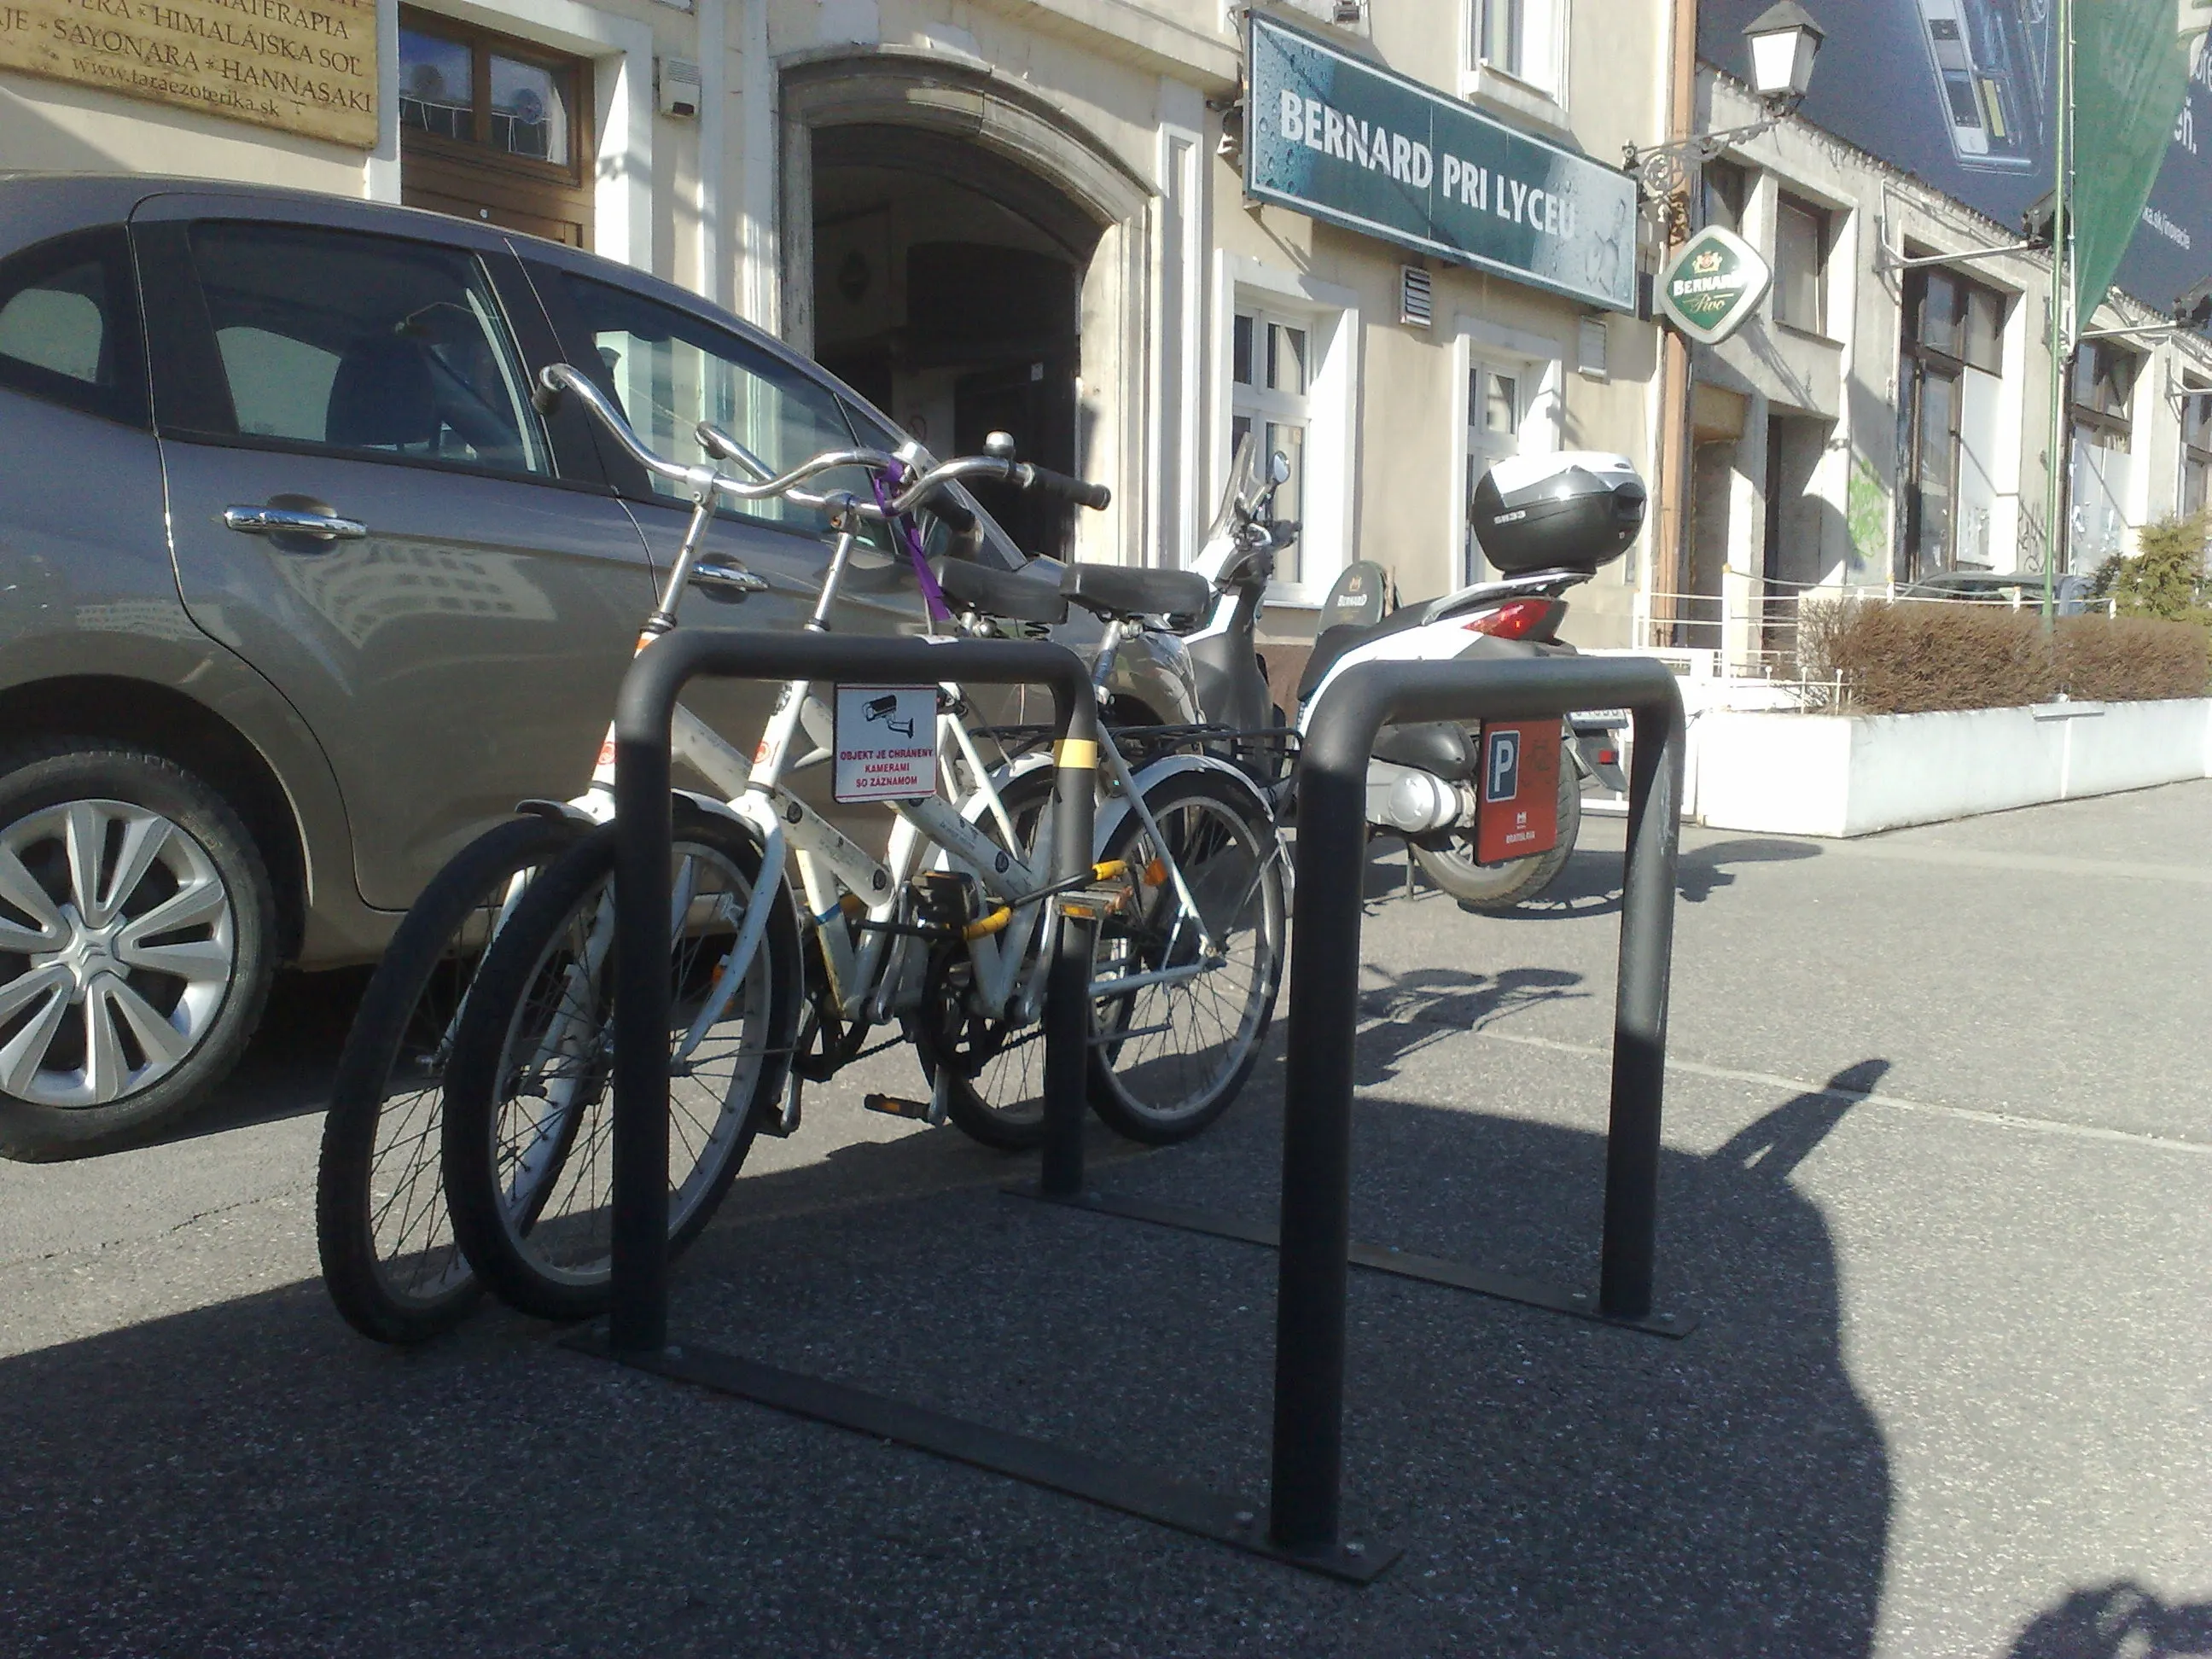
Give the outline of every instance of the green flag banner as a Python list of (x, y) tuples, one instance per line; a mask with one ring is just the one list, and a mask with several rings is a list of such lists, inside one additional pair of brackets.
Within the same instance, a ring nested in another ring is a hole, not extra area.
[(2075, 313), (2084, 327), (2102, 300), (2138, 226), (2162, 162), (2173, 142), (2188, 88), (2191, 49), (2186, 29), (2192, 0), (2183, 0), (2179, 21), (2175, 0), (2076, 0), (2075, 23), (2073, 214)]

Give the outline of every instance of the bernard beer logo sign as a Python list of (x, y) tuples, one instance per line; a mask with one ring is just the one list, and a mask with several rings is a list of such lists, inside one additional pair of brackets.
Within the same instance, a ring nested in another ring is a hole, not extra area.
[(1771, 270), (1759, 253), (1739, 236), (1716, 225), (1692, 235), (1658, 283), (1659, 306), (1668, 319), (1683, 333), (1702, 344), (1717, 344), (1732, 336), (1749, 319), (1771, 283)]

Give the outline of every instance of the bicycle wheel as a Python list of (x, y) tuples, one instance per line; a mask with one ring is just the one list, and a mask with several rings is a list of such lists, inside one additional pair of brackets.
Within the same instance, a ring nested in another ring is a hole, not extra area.
[[(975, 1006), (972, 995), (976, 964), (964, 946), (955, 946), (933, 962), (925, 983), (923, 1007), (908, 1020), (908, 1035), (933, 1091), (945, 1073), (945, 1114), (951, 1122), (981, 1144), (1010, 1152), (1034, 1149), (1044, 1137), (1042, 1020), (1017, 1028)], [(1050, 847), (1037, 848), (1038, 830), (1053, 794), (1053, 774), (1047, 769), (1016, 777), (1001, 792), (1001, 803), (1018, 840), (1042, 873)], [(985, 816), (980, 827), (997, 842), (1006, 839), (994, 816)], [(1018, 988), (1026, 981), (1027, 963), (1014, 981)]]
[(480, 1289), (452, 1232), (442, 1181), (440, 1130), (445, 1073), (458, 1018), (512, 890), (577, 843), (586, 827), (568, 820), (526, 816), (497, 826), (464, 848), (424, 890), (394, 935), (363, 995), (338, 1060), (321, 1143), (316, 1201), (317, 1239), (325, 1284), (342, 1316), (366, 1336), (398, 1345), (423, 1342), (457, 1325), (473, 1305)]
[[(1099, 926), (1094, 957), (1091, 1101), (1101, 1118), (1123, 1136), (1155, 1145), (1182, 1140), (1200, 1133), (1226, 1109), (1255, 1065), (1279, 988), (1285, 927), (1281, 860), (1271, 823), (1255, 814), (1248, 790), (1220, 775), (1199, 772), (1171, 775), (1143, 797), (1159, 831), (1156, 836), (1133, 811), (1116, 827), (1103, 852), (1103, 862), (1121, 861), (1120, 903)], [(1157, 974), (1173, 976), (1115, 991), (1115, 982)], [(1182, 877), (1194, 915), (1165, 866), (1170, 857)]]
[[(480, 1275), (511, 1307), (551, 1320), (580, 1320), (605, 1310), (611, 1264), (613, 838), (610, 833), (585, 841), (533, 883), (488, 954), (454, 1041), (442, 1138), (445, 1176), (456, 1233)], [(790, 1054), (799, 988), (799, 945), (788, 905), (777, 903), (744, 976), (687, 1054), (678, 1051), (714, 999), (762, 871), (758, 845), (744, 827), (679, 803), (676, 820), (674, 921), (671, 941), (670, 1236), (672, 1252), (684, 1248), (708, 1223), (744, 1158), (763, 1114), (775, 1111)]]

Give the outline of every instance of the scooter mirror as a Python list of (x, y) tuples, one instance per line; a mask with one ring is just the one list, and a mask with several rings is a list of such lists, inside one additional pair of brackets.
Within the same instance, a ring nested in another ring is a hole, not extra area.
[(1272, 453), (1268, 465), (1268, 478), (1271, 485), (1279, 487), (1289, 481), (1291, 474), (1289, 459), (1284, 452), (1278, 450)]

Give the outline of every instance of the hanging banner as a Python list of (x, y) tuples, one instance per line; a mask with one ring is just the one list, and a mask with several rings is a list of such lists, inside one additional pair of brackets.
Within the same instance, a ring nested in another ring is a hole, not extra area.
[[(2028, 206), (2051, 190), (2055, 136), (2057, 6), (2049, 0), (1812, 0), (1812, 9), (1829, 27), (1801, 115), (1806, 119), (2016, 231)], [(2212, 60), (2202, 33), (2212, 21), (2209, 0), (2076, 0), (2077, 149), (2086, 152), (2094, 133), (2087, 98), (2094, 40), (2112, 40), (2130, 14), (2161, 12), (2164, 29), (2146, 56), (2162, 64), (2166, 44), (2189, 35), (2185, 102), (2172, 103), (2170, 90), (2139, 112), (2145, 131), (2163, 123), (2164, 161), (2147, 194), (2130, 212), (2127, 240), (2112, 280), (2136, 298), (2160, 310), (2212, 273)], [(1742, 29), (1766, 9), (1771, 0), (1697, 0), (1699, 57), (1741, 80), (1747, 65)], [(2085, 172), (2072, 200), (2077, 216), (2093, 192)]]
[(377, 21), (374, 0), (0, 0), (0, 67), (365, 149), (377, 142)]
[[(2177, 33), (2173, 0), (2080, 0), (2075, 13), (2074, 166), (2074, 270), (2077, 311), (2083, 327), (2103, 299), (2142, 217), (2166, 155), (2178, 138), (2194, 145), (2194, 131), (2179, 127), (2191, 83), (2191, 42)], [(2171, 301), (2173, 295), (2154, 295), (2154, 302)]]
[(1636, 192), (1626, 173), (1500, 123), (1413, 81), (1352, 57), (1330, 44), (1255, 12), (1250, 15), (1244, 151), (1247, 192), (1334, 224), (1617, 311), (1636, 310)]

